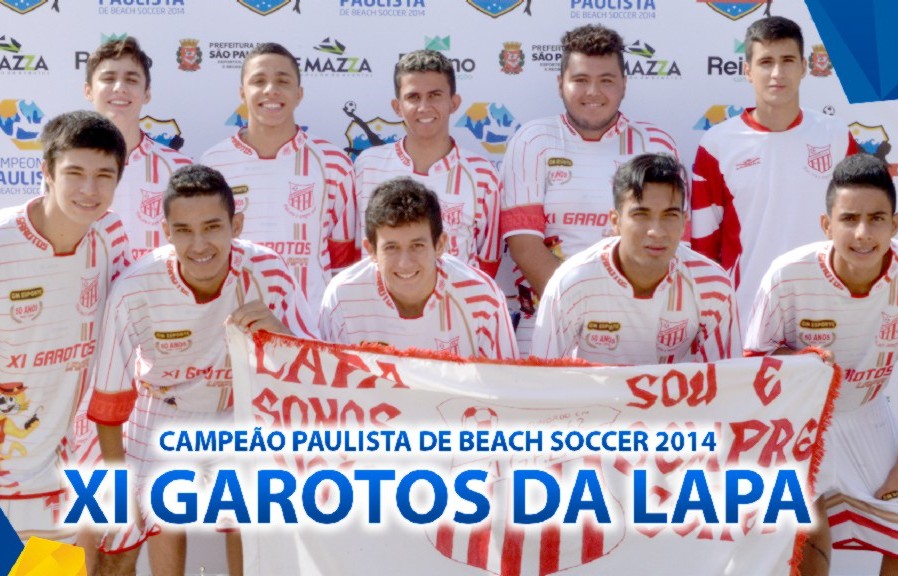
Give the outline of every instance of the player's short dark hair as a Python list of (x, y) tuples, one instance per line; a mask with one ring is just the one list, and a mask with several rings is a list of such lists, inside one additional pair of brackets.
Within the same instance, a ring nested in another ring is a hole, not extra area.
[(142, 69), (146, 79), (146, 89), (150, 88), (151, 78), (150, 69), (153, 62), (141, 48), (137, 39), (129, 35), (122, 39), (112, 40), (104, 43), (94, 50), (88, 58), (86, 69), (86, 82), (90, 84), (97, 69), (102, 62), (109, 59), (116, 60), (129, 57), (138, 63)]
[(396, 62), (393, 76), (395, 96), (399, 98), (401, 83), (401, 76), (408, 74), (422, 72), (436, 72), (445, 76), (448, 82), (451, 96), (456, 94), (456, 82), (455, 71), (451, 60), (438, 51), (421, 49), (405, 54)]
[(301, 86), (300, 68), (294, 55), (286, 48), (282, 45), (277, 43), (270, 42), (266, 43), (261, 43), (248, 52), (241, 66), (241, 83), (243, 81), (247, 65), (255, 57), (272, 54), (282, 56), (288, 59), (291, 63), (297, 77), (297, 83)]
[(872, 188), (880, 190), (887, 196), (893, 215), (896, 210), (896, 189), (886, 162), (875, 156), (864, 153), (859, 153), (845, 158), (836, 165), (826, 192), (826, 214), (831, 215), (839, 188)]
[(189, 198), (203, 196), (218, 196), (222, 204), (226, 209), (231, 220), (236, 212), (233, 192), (222, 174), (213, 168), (198, 164), (191, 164), (180, 168), (171, 175), (168, 185), (163, 197), (163, 208), (165, 217), (169, 217), (170, 205), (177, 198)]
[(642, 202), (644, 188), (649, 184), (668, 184), (681, 194), (681, 207), (685, 206), (686, 184), (687, 180), (685, 169), (673, 156), (666, 154), (641, 154), (631, 159), (618, 168), (613, 178), (613, 197), (615, 209), (621, 211), (624, 203), (631, 194), (638, 203)]
[(408, 177), (399, 177), (386, 181), (377, 186), (373, 192), (365, 213), (365, 235), (372, 246), (376, 246), (377, 238), (377, 230), (384, 226), (392, 228), (400, 227), (424, 221), (429, 223), (433, 243), (436, 244), (443, 232), (443, 227), (439, 202), (435, 193), (422, 184)]
[(797, 43), (800, 55), (803, 59), (804, 45), (802, 30), (799, 25), (790, 19), (779, 16), (772, 16), (755, 21), (747, 28), (744, 45), (745, 49), (745, 60), (751, 64), (753, 42), (767, 43), (791, 39)]
[(119, 130), (112, 122), (96, 112), (81, 110), (58, 115), (47, 122), (41, 134), (41, 141), (43, 149), (43, 158), (50, 174), (54, 173), (57, 158), (65, 152), (75, 149), (91, 149), (112, 157), (116, 160), (118, 180), (122, 175), (127, 155), (127, 148), (124, 138)]
[(561, 38), (562, 47), (561, 72), (563, 76), (566, 70), (571, 53), (579, 53), (589, 56), (604, 56), (613, 55), (617, 57), (621, 73), (624, 74), (624, 43), (622, 37), (615, 31), (598, 24), (590, 24), (575, 28), (565, 33)]

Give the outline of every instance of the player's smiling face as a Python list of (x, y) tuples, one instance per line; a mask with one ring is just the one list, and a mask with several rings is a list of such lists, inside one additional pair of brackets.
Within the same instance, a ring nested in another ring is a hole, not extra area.
[(434, 244), (429, 221), (425, 220), (398, 227), (383, 226), (378, 228), (375, 247), (365, 238), (363, 244), (370, 257), (376, 264), (383, 282), (402, 316), (407, 317), (419, 316), (423, 312), (423, 308), (436, 286), (437, 260), (443, 252), (446, 240), (445, 233)]
[(281, 127), (285, 125), (294, 126), (294, 112), (303, 97), (303, 90), (300, 86), (295, 67), (286, 56), (278, 54), (263, 54), (252, 58), (245, 64), (240, 92), (241, 98), (247, 109), (250, 126)]
[(51, 174), (48, 163), (41, 164), (47, 188), (45, 199), (45, 212), (51, 220), (50, 225), (63, 227), (71, 225), (86, 228), (103, 215), (110, 208), (119, 177), (118, 167), (115, 157), (97, 150), (82, 148), (75, 148), (57, 155)]
[(670, 184), (648, 183), (643, 188), (641, 201), (637, 201), (631, 192), (619, 210), (612, 211), (611, 222), (621, 238), (617, 248), (617, 258), (624, 274), (635, 288), (654, 288), (667, 275), (670, 262), (674, 255), (685, 227), (685, 216), (683, 208), (683, 195)]
[(118, 125), (127, 125), (138, 121), (142, 107), (149, 102), (151, 96), (144, 71), (138, 61), (128, 55), (117, 59), (104, 59), (96, 68), (90, 82), (84, 85), (84, 95), (93, 105), (95, 110)]
[(618, 111), (626, 91), (626, 80), (616, 55), (591, 56), (576, 52), (570, 54), (565, 72), (558, 78), (560, 95), (563, 101), (569, 121), (584, 139), (599, 139), (604, 133), (617, 119)]
[(243, 215), (237, 214), (231, 219), (224, 204), (218, 195), (201, 195), (192, 197), (179, 197), (170, 202), (163, 229), (167, 239), (175, 248), (181, 277), (199, 299), (207, 299), (216, 295), (227, 276), (230, 264), (231, 240), (239, 236), (242, 229)]
[(451, 95), (449, 82), (445, 75), (438, 72), (415, 72), (401, 75), (399, 96), (391, 102), (394, 112), (403, 119), (409, 137), (423, 140), (444, 139), (449, 138), (449, 123), (451, 114), (455, 112), (461, 103), (460, 95)]
[(821, 217), (822, 227), (828, 238), (833, 241), (832, 266), (838, 277), (853, 293), (866, 293), (881, 273), (887, 262), (891, 239), (898, 230), (898, 215), (893, 214), (893, 209), (885, 192), (877, 188), (848, 186), (837, 190), (831, 213)]

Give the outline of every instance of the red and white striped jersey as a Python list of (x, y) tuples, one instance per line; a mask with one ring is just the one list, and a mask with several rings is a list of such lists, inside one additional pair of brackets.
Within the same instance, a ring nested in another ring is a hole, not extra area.
[(364, 214), (374, 189), (383, 182), (399, 176), (408, 176), (425, 185), (437, 195), (440, 201), (443, 224), (448, 237), (446, 252), (488, 273), (493, 278), (498, 270), (500, 255), (499, 212), (500, 192), (498, 177), (491, 163), (487, 160), (460, 148), (454, 143), (449, 153), (433, 165), (426, 174), (415, 173), (413, 160), (404, 147), (405, 138), (398, 142), (366, 149), (356, 160), (354, 164), (359, 223), (356, 239), (360, 242), (364, 235)]
[(204, 153), (200, 162), (221, 171), (234, 191), (237, 210), (245, 215), (242, 237), (270, 248), (283, 257), (302, 291), (314, 310), (319, 306), (323, 292), (334, 271), (344, 267), (356, 260), (355, 232), (357, 225), (352, 166), (348, 157), (338, 148), (325, 140), (314, 138), (299, 129), (296, 136), (284, 145), (273, 158), (260, 158), (255, 150), (243, 141), (239, 132)]
[(692, 218), (692, 248), (722, 265), (734, 279), (740, 313), (748, 315), (761, 278), (774, 258), (793, 248), (824, 238), (818, 219), (825, 209), (825, 194), (834, 166), (846, 156), (857, 152), (858, 148), (845, 124), (838, 119), (812, 111), (803, 110), (793, 124), (783, 132), (770, 132), (751, 117), (752, 108), (740, 115), (713, 127), (703, 136), (695, 159), (691, 202)]
[(125, 226), (132, 250), (131, 260), (135, 261), (144, 254), (167, 243), (162, 232), (163, 212), (163, 196), (172, 173), (179, 168), (192, 163), (190, 158), (153, 140), (146, 134), (142, 132), (140, 143), (129, 155), (110, 209), (118, 214)]
[(680, 244), (670, 264), (669, 272), (650, 298), (636, 298), (629, 280), (616, 268), (613, 255), (620, 238), (614, 237), (602, 241), (564, 262), (553, 275), (541, 300), (530, 355), (543, 358), (574, 357), (605, 364), (666, 364), (682, 362), (708, 362), (729, 358), (741, 350), (737, 315), (731, 282), (719, 265)]
[(556, 237), (556, 251), (561, 258), (569, 257), (589, 247), (604, 237), (612, 235), (609, 213), (613, 207), (612, 180), (616, 169), (635, 155), (650, 152), (676, 154), (675, 142), (667, 133), (648, 123), (631, 122), (621, 113), (617, 122), (599, 140), (584, 140), (562, 115), (532, 121), (521, 127), (510, 141), (501, 168), (502, 198), (501, 226), (503, 238), (518, 234), (531, 234), (546, 238)]
[(746, 333), (745, 350), (747, 355), (768, 354), (783, 346), (798, 350), (811, 346), (829, 350), (843, 370), (841, 390), (835, 405), (837, 411), (851, 410), (873, 400), (889, 381), (898, 355), (898, 241), (892, 240), (891, 262), (886, 273), (875, 282), (867, 296), (861, 297), (853, 296), (836, 275), (831, 264), (833, 246), (831, 241), (814, 243), (797, 248), (775, 259), (761, 282)]
[(433, 350), (464, 357), (499, 359), (517, 358), (517, 347), (504, 296), (489, 276), (449, 255), (444, 255), (437, 260), (437, 282), (420, 318), (401, 318), (375, 264), (367, 258), (337, 275), (326, 289), (318, 325), (323, 340), (344, 344), (382, 344), (401, 349), (415, 348)]
[(76, 408), (87, 387), (92, 360), (97, 344), (100, 322), (111, 282), (120, 275), (128, 264), (130, 251), (123, 224), (114, 213), (108, 212), (93, 225), (71, 254), (56, 255), (50, 243), (39, 234), (28, 218), (27, 209), (33, 202), (0, 211), (0, 334), (0, 498), (57, 493), (64, 487), (57, 466), (66, 437), (72, 430)]
[(261, 299), (294, 334), (300, 337), (312, 337), (308, 305), (280, 257), (269, 249), (244, 240), (234, 240), (232, 244), (230, 270), (216, 299), (198, 304), (191, 289), (181, 277), (174, 247), (170, 244), (157, 249), (134, 265), (116, 284), (108, 301), (97, 360), (97, 375), (88, 411), (89, 418), (101, 424), (118, 425), (127, 420), (137, 397), (136, 386), (147, 386), (152, 393), (183, 410), (199, 412), (219, 412), (230, 408), (232, 379), (225, 327), (226, 318), (243, 303)]

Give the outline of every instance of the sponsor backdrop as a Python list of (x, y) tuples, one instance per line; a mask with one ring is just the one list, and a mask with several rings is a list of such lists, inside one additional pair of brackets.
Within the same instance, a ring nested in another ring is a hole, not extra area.
[(676, 137), (684, 163), (690, 165), (702, 131), (751, 105), (754, 93), (742, 77), (745, 27), (768, 12), (793, 18), (805, 28), (808, 71), (802, 87), (802, 105), (839, 116), (852, 125), (861, 146), (898, 164), (898, 152), (890, 153), (889, 137), (898, 138), (898, 111), (890, 104), (849, 105), (804, 2), (797, 0), (717, 2), (705, 0), (0, 0), (0, 206), (15, 205), (39, 192), (40, 180), (38, 135), (47, 118), (64, 111), (89, 106), (81, 95), (87, 54), (107, 38), (128, 34), (138, 37), (153, 60), (152, 100), (145, 108), (145, 131), (195, 158), (246, 121), (238, 95), (240, 65), (244, 54), (258, 42), (278, 41), (298, 57), (306, 96), (297, 111), (297, 123), (345, 148), (353, 156), (370, 145), (399, 139), (404, 131), (391, 111), (392, 67), (401, 53), (427, 47), (444, 52), (455, 63), (463, 103), (452, 122), (453, 135), (461, 144), (499, 162), (507, 140), (521, 123), (562, 110), (556, 84), (560, 55), (559, 38), (567, 28), (597, 22), (617, 29), (625, 39), (629, 86), (623, 109), (630, 118), (655, 122)]

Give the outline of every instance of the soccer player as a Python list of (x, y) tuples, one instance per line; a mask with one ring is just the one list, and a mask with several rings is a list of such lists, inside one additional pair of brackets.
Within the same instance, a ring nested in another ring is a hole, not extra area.
[(150, 59), (132, 36), (102, 44), (88, 57), (84, 93), (96, 111), (112, 121), (124, 136), (128, 152), (127, 162), (111, 208), (122, 219), (131, 244), (133, 261), (162, 244), (162, 196), (171, 174), (179, 167), (191, 163), (188, 157), (151, 139), (140, 127), (141, 110), (150, 100)]
[(73, 417), (80, 398), (86, 390), (104, 305), (112, 281), (122, 273), (129, 262), (128, 243), (121, 221), (108, 210), (125, 163), (126, 149), (123, 137), (113, 124), (96, 113), (82, 111), (63, 114), (48, 121), (42, 133), (44, 194), (21, 206), (0, 210), (0, 298), (4, 312), (0, 317), (0, 507), (25, 542), (32, 535), (73, 543), (75, 527), (58, 525), (66, 485), (60, 469), (72, 463)]
[(627, 84), (624, 72), (623, 40), (615, 31), (596, 24), (583, 26), (567, 32), (562, 39), (563, 53), (557, 87), (566, 111), (562, 114), (529, 122), (520, 128), (508, 145), (501, 171), (503, 185), (501, 227), (509, 252), (519, 271), (516, 281), (522, 316), (517, 328), (517, 335), (522, 354), (528, 353), (538, 295), (542, 294), (551, 275), (563, 260), (587, 248), (612, 233), (610, 214), (613, 204), (610, 184), (617, 166), (637, 154), (655, 152), (677, 154), (671, 136), (653, 125), (630, 121), (620, 110)]
[[(373, 191), (382, 182), (398, 176), (409, 176), (436, 193), (440, 201), (444, 229), (447, 234), (446, 252), (495, 277), (498, 268), (500, 251), (499, 220), (499, 188), (498, 177), (489, 161), (457, 146), (450, 134), (449, 124), (451, 116), (459, 107), (461, 99), (456, 90), (455, 72), (451, 61), (438, 51), (418, 50), (404, 55), (397, 63), (394, 70), (395, 97), (392, 101), (393, 111), (404, 120), (406, 136), (397, 143), (366, 149), (356, 160), (354, 164), (358, 210), (363, 215)], [(356, 241), (361, 242), (364, 224), (360, 218)]]
[[(310, 338), (308, 309), (282, 259), (271, 250), (237, 238), (242, 229), (243, 215), (236, 214), (233, 195), (221, 173), (201, 165), (189, 165), (174, 172), (163, 200), (165, 238), (170, 242), (139, 261), (117, 282), (107, 304), (102, 341), (98, 353), (96, 382), (87, 415), (97, 424), (102, 452), (107, 465), (126, 462), (137, 477), (138, 496), (159, 462), (152, 449), (161, 430), (185, 425), (232, 424), (231, 371), (224, 326), (227, 319), (244, 329), (291, 333)], [(144, 511), (141, 522), (104, 540), (101, 570), (133, 572), (142, 541), (160, 530)], [(166, 529), (150, 540), (150, 561), (153, 573), (183, 573), (185, 558), (184, 533)], [(240, 574), (239, 534), (228, 533), (230, 574)], [(122, 430), (127, 420), (127, 460), (125, 456)]]
[(761, 277), (775, 257), (791, 249), (815, 240), (819, 233), (817, 221), (807, 209), (822, 200), (834, 166), (847, 155), (855, 153), (858, 149), (846, 125), (836, 118), (801, 108), (799, 102), (799, 85), (807, 70), (802, 32), (797, 23), (782, 17), (771, 17), (755, 21), (745, 32), (745, 74), (755, 91), (755, 107), (710, 129), (702, 138), (695, 159), (691, 204), (693, 249), (718, 262), (729, 272), (735, 283), (740, 314), (747, 317)]
[[(799, 247), (777, 258), (762, 279), (746, 334), (746, 354), (790, 354), (812, 345), (822, 349), (844, 370), (832, 422), (825, 435), (825, 454), (817, 480), (819, 519), (828, 515), (834, 542), (850, 542), (850, 547), (883, 552), (882, 574), (898, 574), (898, 540), (894, 536), (898, 527), (898, 426), (883, 390), (892, 374), (898, 351), (898, 243), (892, 238), (898, 230), (895, 187), (884, 161), (862, 153), (838, 163), (825, 194), (826, 212), (819, 220), (828, 240)], [(830, 536), (826, 522), (820, 522), (804, 550), (803, 574), (829, 573)]]
[(617, 236), (604, 239), (562, 263), (550, 279), (540, 304), (530, 356), (545, 358), (574, 357), (605, 364), (660, 364), (695, 361), (710, 362), (741, 353), (737, 314), (731, 282), (719, 265), (679, 244), (685, 225), (686, 178), (684, 169), (671, 155), (645, 154), (633, 158), (618, 169), (613, 180), (614, 209), (611, 213), (611, 223)]
[(346, 344), (373, 344), (388, 345), (400, 349), (414, 348), (435, 350), (458, 356), (477, 358), (510, 359), (517, 357), (517, 348), (504, 296), (488, 275), (445, 253), (446, 235), (443, 230), (439, 201), (435, 193), (408, 177), (400, 177), (383, 183), (376, 188), (366, 210), (364, 247), (369, 257), (337, 275), (326, 290), (319, 321), (322, 340)]
[(317, 310), (326, 285), (334, 272), (357, 260), (355, 241), (356, 214), (352, 166), (350, 160), (341, 150), (324, 140), (308, 135), (295, 124), (294, 113), (303, 96), (298, 65), (293, 55), (280, 44), (266, 43), (257, 46), (247, 54), (242, 67), (240, 96), (247, 108), (248, 125), (204, 153), (201, 163), (219, 169), (224, 175), (234, 191), (237, 199), (237, 210), (245, 216), (243, 237), (267, 246), (284, 258), (312, 308)]

